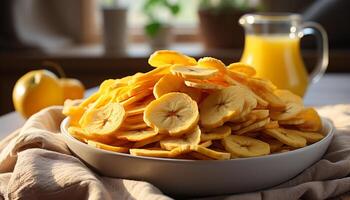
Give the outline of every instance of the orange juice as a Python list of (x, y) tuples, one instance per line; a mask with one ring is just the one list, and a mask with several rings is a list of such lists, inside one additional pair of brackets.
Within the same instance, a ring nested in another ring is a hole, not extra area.
[(241, 62), (243, 62), (251, 65), (256, 69), (258, 77), (262, 77), (270, 80), (278, 87), (282, 89), (288, 89), (301, 96), (304, 96), (308, 83), (308, 75), (301, 57), (300, 46), (300, 38), (296, 37), (290, 37), (287, 35), (251, 35), (247, 34), (245, 38), (245, 46)]

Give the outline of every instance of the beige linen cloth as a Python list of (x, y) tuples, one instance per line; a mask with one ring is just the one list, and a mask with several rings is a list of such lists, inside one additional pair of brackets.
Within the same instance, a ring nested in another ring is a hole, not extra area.
[[(76, 199), (107, 200), (111, 199), (146, 200), (162, 200), (173, 199), (167, 196), (151, 184), (145, 182), (104, 177), (93, 172), (78, 159), (71, 154), (60, 133), (59, 126), (61, 121), (64, 117), (61, 113), (61, 107), (51, 107), (32, 116), (21, 129), (11, 134), (0, 143), (0, 196), (4, 199)], [(350, 184), (350, 105), (338, 105), (319, 108), (321, 115), (332, 119), (337, 129), (335, 136), (325, 156), (319, 161), (291, 180), (276, 187), (257, 192), (215, 197), (208, 197), (203, 199), (248, 199), (302, 199), (349, 198)]]

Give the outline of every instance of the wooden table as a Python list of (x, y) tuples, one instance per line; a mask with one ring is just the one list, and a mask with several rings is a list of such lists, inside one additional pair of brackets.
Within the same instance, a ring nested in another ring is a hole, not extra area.
[[(311, 85), (305, 97), (305, 104), (309, 106), (320, 106), (334, 104), (350, 104), (350, 74), (326, 74), (317, 84)], [(24, 124), (24, 120), (17, 112), (11, 112), (0, 117), (0, 139), (4, 138), (4, 137)], [(96, 87), (88, 90), (86, 95), (88, 96), (92, 93), (98, 89)]]

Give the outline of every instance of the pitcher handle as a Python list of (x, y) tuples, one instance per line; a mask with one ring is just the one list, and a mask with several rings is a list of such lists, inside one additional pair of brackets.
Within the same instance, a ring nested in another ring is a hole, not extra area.
[(328, 38), (327, 34), (323, 27), (319, 24), (314, 22), (304, 22), (302, 26), (302, 33), (301, 31), (302, 36), (309, 35), (313, 35), (316, 37), (317, 41), (317, 51), (318, 59), (317, 64), (315, 68), (311, 73), (309, 77), (309, 82), (314, 83), (316, 83), (324, 74), (328, 66), (329, 60)]

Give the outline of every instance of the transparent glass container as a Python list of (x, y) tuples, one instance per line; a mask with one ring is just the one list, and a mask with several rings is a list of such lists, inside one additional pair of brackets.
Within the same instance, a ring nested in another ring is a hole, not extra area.
[[(301, 15), (289, 13), (267, 13), (265, 14), (247, 14), (241, 17), (239, 23), (245, 28), (245, 44), (241, 62), (252, 65), (257, 70), (257, 76), (269, 79), (278, 87), (284, 89), (288, 89), (301, 96), (304, 96), (309, 83), (318, 81), (326, 71), (328, 64), (328, 41), (326, 32), (320, 25), (314, 22), (303, 22)], [(314, 35), (317, 40), (317, 49), (318, 60), (316, 66), (310, 75), (308, 75), (302, 57), (300, 47), (300, 39), (306, 35)]]

